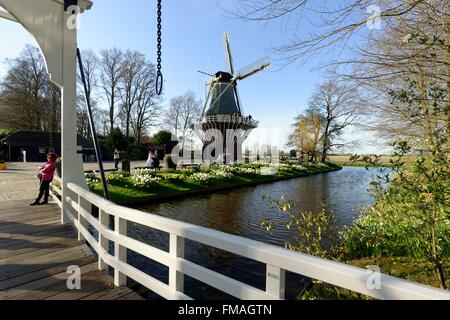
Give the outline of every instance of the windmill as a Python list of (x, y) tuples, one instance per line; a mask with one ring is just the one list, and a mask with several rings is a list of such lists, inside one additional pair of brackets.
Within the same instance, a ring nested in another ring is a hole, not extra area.
[[(223, 144), (223, 148), (218, 147), (212, 154), (219, 162), (228, 162), (235, 161), (242, 158), (242, 148), (240, 144), (245, 140), (252, 130), (258, 126), (258, 121), (255, 121), (250, 115), (245, 116), (243, 110), (237, 87), (238, 82), (247, 78), (265, 69), (270, 66), (270, 60), (266, 57), (255, 62), (236, 72), (235, 73), (228, 32), (224, 34), (225, 53), (228, 71), (219, 71), (214, 74), (210, 74), (199, 71), (210, 76), (209, 82), (207, 84), (209, 88), (199, 122), (194, 125), (194, 129), (201, 140), (203, 144), (203, 150), (213, 143), (217, 143), (217, 133), (220, 132)], [(232, 145), (234, 150), (229, 150)]]

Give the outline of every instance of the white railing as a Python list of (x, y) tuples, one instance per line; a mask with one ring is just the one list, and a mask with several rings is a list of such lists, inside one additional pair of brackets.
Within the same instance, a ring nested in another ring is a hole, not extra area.
[[(117, 286), (126, 284), (126, 277), (130, 278), (167, 299), (192, 299), (184, 294), (184, 274), (239, 299), (284, 299), (285, 272), (288, 271), (315, 279), (379, 299), (439, 299), (450, 300), (450, 292), (408, 281), (379, 273), (379, 289), (368, 286), (369, 277), (375, 276), (367, 270), (332, 261), (233, 235), (124, 207), (114, 204), (70, 182), (67, 188), (77, 195), (77, 199), (65, 198), (73, 211), (67, 212), (78, 231), (79, 239), (85, 239), (97, 253), (99, 258), (99, 269), (104, 270), (108, 266), (114, 267), (114, 282)], [(191, 262), (184, 258), (185, 238), (266, 264), (266, 289), (261, 290)], [(127, 222), (133, 222), (168, 233), (170, 241), (168, 252), (149, 245), (127, 236)], [(167, 285), (127, 263), (127, 248), (168, 267), (169, 271), (169, 280)], [(82, 207), (89, 203), (99, 208), (99, 215), (96, 219), (90, 212)], [(98, 231), (98, 242), (88, 230), (89, 224)], [(115, 249), (112, 256), (108, 251), (108, 241), (113, 241)], [(114, 217), (115, 231), (108, 227), (109, 216)]]
[(62, 204), (60, 199), (62, 198), (62, 193), (61, 188), (62, 184), (62, 180), (60, 177), (55, 175), (52, 182), (50, 186), (50, 194), (57, 205), (62, 209)]

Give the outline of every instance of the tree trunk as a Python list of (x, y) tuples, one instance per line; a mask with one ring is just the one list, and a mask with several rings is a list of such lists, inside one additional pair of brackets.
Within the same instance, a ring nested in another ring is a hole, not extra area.
[(433, 255), (432, 259), (434, 263), (436, 269), (440, 284), (441, 289), (447, 290), (445, 280), (445, 278), (441, 262), (440, 262), (437, 255), (436, 244), (435, 226), (434, 222), (431, 226), (431, 230), (432, 250), (432, 255)]
[[(328, 150), (329, 136), (329, 132), (330, 120), (328, 116), (327, 119), (325, 130), (324, 133), (324, 138), (322, 150), (322, 154), (321, 163), (325, 163), (326, 161), (327, 154)], [(328, 113), (330, 112), (328, 107), (327, 109)]]
[(115, 101), (113, 96), (111, 99), (111, 104), (109, 113), (110, 123), (110, 132), (111, 136), (113, 134), (114, 124), (114, 105)]

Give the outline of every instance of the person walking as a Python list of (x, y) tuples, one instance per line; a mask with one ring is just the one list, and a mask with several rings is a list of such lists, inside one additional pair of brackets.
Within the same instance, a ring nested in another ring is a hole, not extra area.
[[(35, 201), (29, 205), (43, 205), (48, 204), (48, 201), (50, 184), (53, 180), (55, 169), (56, 171), (57, 164), (56, 162), (57, 158), (56, 154), (50, 152), (47, 156), (47, 162), (39, 167), (40, 173), (37, 175), (40, 180), (39, 194)], [(44, 197), (43, 202), (40, 201), (43, 195)]]
[(118, 170), (118, 166), (120, 161), (120, 151), (116, 148), (114, 151), (113, 155), (114, 157), (114, 161), (115, 169)]

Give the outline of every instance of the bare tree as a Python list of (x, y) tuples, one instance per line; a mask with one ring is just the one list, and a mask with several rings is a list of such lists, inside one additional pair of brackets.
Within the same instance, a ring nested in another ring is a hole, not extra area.
[[(412, 1), (400, 0), (351, 0), (325, 1), (319, 4), (308, 0), (240, 0), (241, 5), (234, 13), (243, 19), (268, 21), (283, 18), (285, 23), (297, 26), (290, 42), (277, 47), (275, 51), (280, 54), (285, 64), (294, 62), (330, 47), (338, 48), (341, 53), (338, 59), (322, 66), (333, 68), (338, 76), (356, 83), (360, 88), (362, 103), (368, 107), (366, 113), (368, 126), (387, 139), (405, 138), (411, 142), (418, 141), (436, 131), (450, 132), (450, 114), (442, 109), (437, 112), (433, 106), (435, 98), (430, 92), (436, 93), (443, 88), (448, 100), (450, 96), (450, 88), (447, 84), (450, 80), (450, 55), (448, 48), (450, 41), (449, 7), (447, 0), (416, 0)], [(409, 90), (422, 102), (411, 105), (401, 97)]]
[(268, 21), (278, 19), (285, 19), (286, 24), (291, 22), (296, 28), (289, 43), (280, 46), (276, 49), (284, 58), (286, 63), (297, 61), (306, 55), (315, 53), (330, 46), (338, 45), (344, 48), (353, 36), (362, 36), (361, 29), (364, 34), (377, 33), (376, 24), (379, 20), (388, 25), (398, 22), (399, 18), (409, 15), (414, 14), (421, 5), (433, 5), (436, 1), (444, 4), (445, 0), (416, 0), (412, 1), (400, 0), (336, 0), (319, 3), (309, 0), (240, 0), (240, 6), (232, 13), (245, 20)]
[(61, 92), (60, 88), (50, 81), (46, 81), (44, 86), (45, 102), (48, 112), (47, 117), (44, 116), (44, 121), (47, 122), (45, 126), (46, 130), (53, 132), (59, 132), (61, 128)]
[(142, 73), (138, 87), (137, 99), (134, 110), (131, 116), (132, 120), (131, 124), (134, 132), (136, 144), (140, 142), (144, 134), (147, 133), (148, 127), (155, 126), (158, 122), (162, 112), (159, 103), (159, 98), (156, 92), (155, 81), (156, 83), (156, 77), (155, 66), (146, 60), (145, 65), (141, 71)]
[[(99, 60), (93, 51), (89, 50), (81, 52), (86, 85), (86, 93), (85, 91), (81, 77), (81, 76), (78, 72), (77, 79), (78, 83), (77, 110), (77, 124), (78, 134), (87, 138), (91, 137), (89, 119), (86, 102), (89, 101), (93, 113), (97, 112), (96, 107), (98, 104), (98, 95), (97, 91), (99, 84)], [(97, 127), (100, 123), (97, 121), (93, 124)], [(94, 121), (99, 118), (93, 115)]]
[(104, 92), (108, 103), (109, 109), (109, 123), (110, 133), (112, 133), (114, 127), (118, 112), (116, 109), (116, 104), (119, 97), (119, 82), (122, 74), (123, 62), (123, 53), (120, 49), (114, 48), (113, 49), (103, 50), (101, 52), (100, 65), (101, 67), (100, 86)]
[(78, 94), (77, 97), (77, 106), (76, 110), (77, 116), (77, 134), (83, 137), (88, 138), (90, 137), (90, 133), (89, 118), (85, 102), (85, 97), (82, 95)]
[(182, 150), (184, 150), (185, 145), (192, 133), (191, 126), (194, 121), (200, 117), (201, 110), (201, 106), (202, 102), (198, 100), (193, 91), (187, 91), (184, 95), (172, 98), (168, 112), (165, 118), (173, 117), (171, 124), (174, 125), (175, 132), (180, 134), (179, 138), (182, 142)]
[(178, 138), (178, 132), (180, 129), (180, 123), (181, 123), (180, 119), (181, 109), (183, 101), (183, 97), (182, 96), (178, 96), (176, 97), (175, 97), (170, 100), (169, 107), (165, 114), (164, 119), (164, 126)]
[(6, 76), (1, 84), (1, 93), (3, 108), (2, 116), (7, 127), (14, 129), (42, 131), (54, 131), (58, 130), (60, 125), (59, 111), (60, 97), (60, 91), (55, 85), (51, 83), (46, 71), (44, 62), (37, 48), (27, 45), (19, 57), (7, 61), (9, 68)]
[[(367, 128), (376, 132), (378, 136), (388, 140), (401, 139), (407, 140), (413, 145), (436, 132), (443, 134), (450, 131), (450, 118), (443, 108), (435, 108), (436, 93), (442, 89), (446, 93), (447, 99), (450, 95), (448, 83), (450, 76), (450, 56), (448, 49), (450, 26), (443, 21), (448, 21), (449, 13), (449, 6), (441, 1), (426, 1), (416, 7), (414, 13), (399, 18), (397, 24), (389, 25), (378, 35), (368, 38), (365, 46), (355, 51), (356, 55), (350, 58), (336, 63), (344, 67), (336, 74), (347, 81), (354, 81), (362, 90), (365, 108)], [(413, 96), (417, 98), (413, 103), (406, 98)]]
[(122, 113), (124, 124), (126, 137), (130, 137), (130, 131), (132, 116), (132, 114), (139, 97), (140, 89), (144, 76), (143, 70), (146, 62), (143, 54), (136, 51), (127, 50), (124, 55), (124, 59), (123, 64), (120, 81), (121, 115)]
[(295, 121), (293, 125), (293, 131), (289, 136), (288, 145), (296, 148), (300, 151), (302, 160), (306, 157), (307, 162), (316, 160), (319, 147), (319, 143), (321, 135), (321, 131), (323, 126), (323, 116), (311, 109), (306, 109), (305, 114), (301, 114), (295, 117)]
[(322, 144), (321, 153), (321, 162), (325, 163), (329, 151), (334, 148), (340, 148), (346, 145), (337, 139), (343, 134), (345, 128), (354, 124), (357, 118), (357, 92), (356, 88), (349, 86), (337, 84), (335, 81), (330, 80), (320, 85), (319, 85), (312, 97), (309, 108), (322, 117), (322, 127), (320, 140)]

